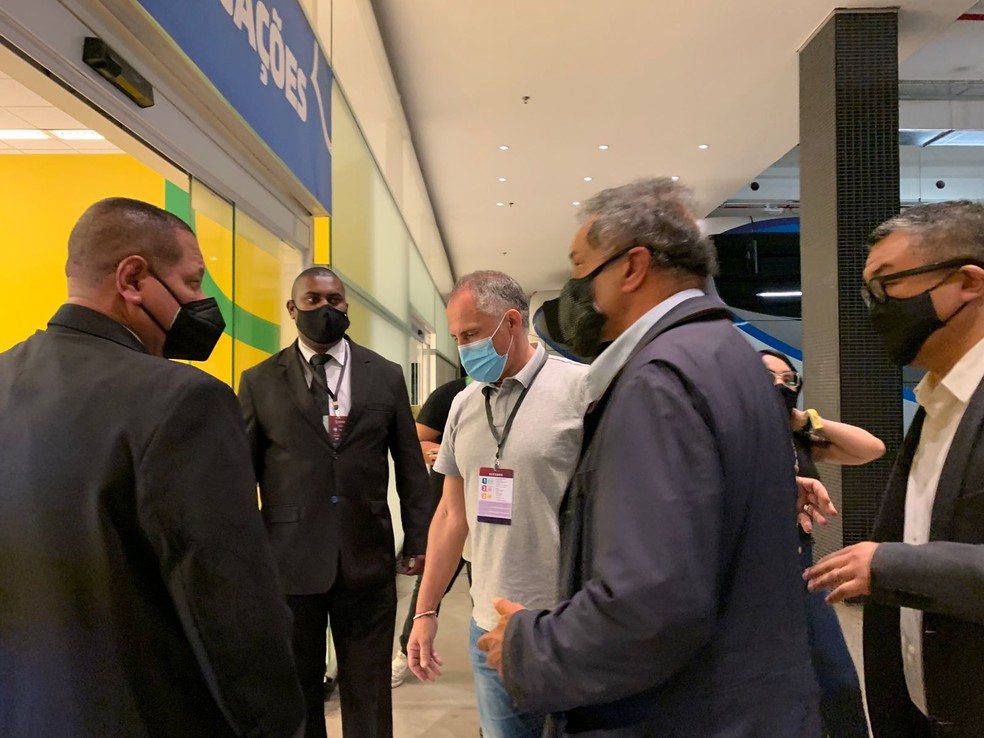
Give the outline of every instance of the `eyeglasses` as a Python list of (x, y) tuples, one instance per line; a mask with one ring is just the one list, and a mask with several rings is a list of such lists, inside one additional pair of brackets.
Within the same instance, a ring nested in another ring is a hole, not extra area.
[[(955, 270), (961, 267), (969, 265), (984, 267), (984, 263), (974, 259), (966, 258), (958, 258), (940, 262), (934, 263), (911, 269), (875, 277), (868, 281), (861, 289), (861, 294), (865, 304), (869, 306), (874, 303), (883, 304), (891, 297), (886, 294), (886, 285), (916, 275), (949, 269)], [(941, 285), (951, 275), (949, 275), (932, 289)]]
[(792, 389), (798, 389), (802, 383), (802, 378), (800, 374), (794, 371), (777, 372), (775, 371), (769, 370), (773, 377), (779, 379), (782, 384)]

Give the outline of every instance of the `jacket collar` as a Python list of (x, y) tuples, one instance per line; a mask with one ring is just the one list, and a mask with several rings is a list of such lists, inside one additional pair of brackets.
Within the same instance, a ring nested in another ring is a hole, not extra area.
[(48, 323), (49, 328), (56, 327), (76, 331), (111, 341), (127, 348), (146, 353), (146, 349), (136, 335), (127, 328), (109, 316), (90, 308), (75, 304), (66, 303), (62, 305)]
[[(621, 336), (592, 364), (588, 378), (588, 391), (592, 402), (599, 400), (611, 386), (624, 367), (642, 350), (659, 335), (678, 325), (697, 320), (713, 318), (722, 319), (731, 319), (731, 313), (719, 299), (705, 295), (696, 290), (684, 290), (656, 306), (632, 326)], [(614, 349), (616, 354), (609, 355)]]

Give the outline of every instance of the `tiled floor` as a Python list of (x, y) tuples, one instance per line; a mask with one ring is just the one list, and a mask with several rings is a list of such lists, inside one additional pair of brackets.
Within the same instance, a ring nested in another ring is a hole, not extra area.
[[(470, 662), (468, 656), (468, 627), (471, 611), (466, 579), (463, 575), (443, 602), (441, 614), (441, 629), (438, 636), (437, 649), (444, 661), (443, 675), (436, 684), (423, 684), (411, 675), (403, 685), (393, 691), (394, 727), (394, 738), (469, 738), (478, 736), (479, 727)], [(329, 738), (341, 738), (341, 720), (337, 690), (326, 707), (326, 714)], [(399, 603), (397, 608), (402, 618), (406, 613), (414, 581), (407, 577), (398, 577)], [(398, 632), (402, 625), (402, 619), (397, 626)]]
[[(445, 661), (444, 676), (435, 684), (422, 684), (411, 675), (405, 684), (393, 691), (394, 725), (394, 738), (455, 738), (478, 736), (478, 718), (467, 646), (467, 637), (471, 606), (465, 578), (461, 577), (442, 607), (441, 628), (438, 638), (438, 649)], [(837, 609), (848, 644), (860, 674), (861, 666), (861, 607), (840, 604)], [(329, 738), (341, 738), (341, 719), (337, 691), (325, 708)], [(399, 613), (406, 614), (413, 583), (409, 578), (399, 577)]]

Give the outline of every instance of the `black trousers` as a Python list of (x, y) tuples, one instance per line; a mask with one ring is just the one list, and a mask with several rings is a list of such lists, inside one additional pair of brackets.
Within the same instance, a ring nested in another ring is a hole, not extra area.
[(351, 590), (339, 580), (329, 592), (312, 595), (287, 595), (287, 602), (294, 615), (293, 649), (307, 709), (306, 738), (326, 738), (323, 683), (326, 671), (326, 632), (329, 621), (338, 662), (338, 687), (340, 694), (343, 737), (348, 738), (393, 738), (390, 676), (390, 659), (395, 627), (397, 597), (395, 578), (382, 584)]

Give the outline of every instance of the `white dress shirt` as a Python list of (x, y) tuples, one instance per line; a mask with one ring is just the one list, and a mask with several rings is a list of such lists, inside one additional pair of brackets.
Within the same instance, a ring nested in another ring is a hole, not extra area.
[[(347, 417), (351, 410), (351, 375), (352, 367), (348, 366), (343, 374), (343, 369), (350, 359), (350, 350), (347, 339), (342, 339), (330, 347), (326, 353), (330, 355), (332, 360), (325, 364), (327, 383), (328, 388), (335, 394), (338, 405), (337, 414), (329, 404), (329, 413), (343, 417)], [(310, 368), (310, 359), (317, 353), (304, 344), (303, 340), (298, 340), (298, 346), (301, 354), (308, 367), (304, 372), (309, 387), (313, 378), (317, 376)]]
[[(932, 373), (926, 375), (915, 390), (916, 397), (926, 414), (918, 445), (915, 451), (907, 482), (903, 542), (912, 545), (921, 545), (929, 542), (932, 514), (940, 476), (951, 444), (972, 395), (984, 378), (984, 339), (960, 359), (942, 379)], [(922, 650), (923, 612), (902, 607), (900, 617), (902, 654), (906, 683), (911, 701), (927, 716)]]

